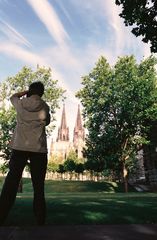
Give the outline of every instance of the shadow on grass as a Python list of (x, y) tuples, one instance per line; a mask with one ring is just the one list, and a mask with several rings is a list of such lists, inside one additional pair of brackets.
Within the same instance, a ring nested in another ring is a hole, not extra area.
[(79, 197), (77, 198), (73, 197), (69, 198), (55, 199), (51, 202), (50, 200), (48, 203), (49, 214), (48, 217), (48, 222), (52, 221), (57, 224), (115, 224), (124, 223), (122, 224), (129, 223), (153, 223), (157, 222), (156, 218), (157, 214), (156, 197), (153, 199), (149, 197), (144, 199), (142, 199), (142, 203), (136, 196), (127, 198), (124, 196), (115, 197), (109, 196), (111, 197), (101, 196), (97, 195), (97, 196), (89, 198), (87, 196), (84, 198)]
[[(157, 207), (156, 202), (157, 198), (157, 194), (144, 193), (116, 194), (80, 193), (75, 194), (64, 194), (52, 195), (47, 197), (47, 224), (61, 225), (92, 224), (140, 224), (157, 223)], [(32, 210), (32, 197), (24, 197), (18, 198), (10, 215), (5, 225), (35, 225), (34, 217)]]

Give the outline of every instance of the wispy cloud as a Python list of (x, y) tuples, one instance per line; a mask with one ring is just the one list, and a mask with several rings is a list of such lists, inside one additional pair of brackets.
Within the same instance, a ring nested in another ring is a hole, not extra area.
[[(44, 49), (44, 55), (47, 60), (60, 68), (64, 69), (68, 68), (70, 72), (75, 71), (77, 71), (77, 69), (80, 69), (82, 65), (82, 61), (81, 60), (78, 56), (76, 51), (77, 50), (72, 47), (73, 46), (69, 47), (66, 44), (63, 48), (59, 46), (53, 46), (49, 48)], [(82, 50), (80, 50), (81, 52), (82, 54)], [(82, 55), (81, 56), (82, 58)]]
[(118, 55), (122, 52), (123, 52), (125, 44), (126, 34), (126, 30), (123, 23), (121, 18), (119, 17), (120, 9), (115, 5), (114, 1), (107, 0), (105, 1), (101, 1), (101, 5), (103, 10), (104, 8), (104, 12), (106, 16), (109, 20), (108, 22), (113, 31), (112, 34), (112, 39), (114, 39), (113, 43), (114, 45), (114, 54)]
[(21, 47), (9, 42), (0, 42), (0, 52), (6, 54), (4, 55), (8, 55), (9, 57), (21, 60), (24, 64), (28, 64), (30, 66), (36, 67), (38, 63), (40, 66), (51, 67), (53, 74), (53, 76), (51, 76), (55, 79), (58, 79), (58, 83), (62, 88), (66, 90), (66, 96), (73, 102), (77, 102), (77, 101), (74, 94), (66, 83), (64, 78), (62, 74), (56, 70), (54, 69), (54, 65), (53, 67), (51, 62), (50, 64), (45, 58), (40, 55), (33, 53), (30, 51), (26, 50)]
[(30, 64), (34, 66), (36, 66), (38, 64), (45, 65), (46, 63), (40, 56), (33, 53), (24, 49), (16, 44), (8, 42), (1, 42), (0, 45), (0, 52), (1, 52), (13, 58), (18, 59), (24, 62), (25, 63)]
[(73, 21), (69, 13), (66, 8), (66, 6), (61, 2), (63, 1), (60, 1), (56, 0), (56, 2), (60, 8), (63, 13), (69, 21), (71, 25), (72, 24), (73, 26)]
[(13, 27), (9, 24), (6, 22), (2, 20), (0, 20), (0, 31), (3, 32), (4, 35), (12, 42), (24, 45), (28, 47), (32, 47), (31, 43), (21, 34)]
[(56, 42), (56, 43), (60, 45), (64, 45), (66, 40), (69, 39), (69, 36), (57, 15), (52, 5), (46, 0), (40, 0), (36, 1), (32, 0), (26, 0), (35, 12), (39, 18), (45, 26), (50, 34)]
[(114, 1), (106, 0), (105, 1), (101, 0), (101, 4), (104, 8), (104, 11), (107, 15), (110, 20), (109, 23), (112, 28), (113, 28), (113, 36), (115, 37), (114, 46), (114, 54), (118, 55), (122, 55), (127, 52), (127, 49), (129, 49), (129, 51), (136, 55), (142, 54), (147, 56), (151, 54), (150, 53), (149, 45), (142, 42), (143, 41), (139, 38), (136, 38), (131, 32), (131, 27), (126, 27), (122, 18), (120, 18), (119, 14), (121, 11), (121, 7), (115, 5)]

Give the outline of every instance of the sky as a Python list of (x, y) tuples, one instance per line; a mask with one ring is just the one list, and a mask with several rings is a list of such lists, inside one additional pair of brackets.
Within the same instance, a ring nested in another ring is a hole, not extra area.
[[(58, 80), (58, 84), (66, 90), (66, 99), (65, 103), (67, 122), (71, 135), (75, 124), (78, 105), (79, 101), (75, 96), (76, 92), (81, 88), (81, 80), (82, 76), (88, 75), (100, 57), (104, 56), (112, 66), (117, 60), (118, 56), (121, 56), (134, 54), (137, 60), (140, 61), (144, 58), (150, 56), (150, 49), (149, 44), (143, 43), (140, 38), (137, 38), (131, 33), (130, 28), (125, 26), (122, 19), (119, 16), (120, 8), (114, 4), (115, 0), (21, 0), (0, 0), (0, 81), (4, 80), (9, 76), (13, 76), (20, 71), (23, 66), (29, 66), (35, 69), (37, 65), (47, 67), (51, 67), (52, 71), (52, 77)], [(60, 123), (61, 118), (62, 106), (57, 112), (57, 128)], [(55, 138), (56, 129), (52, 137)]]

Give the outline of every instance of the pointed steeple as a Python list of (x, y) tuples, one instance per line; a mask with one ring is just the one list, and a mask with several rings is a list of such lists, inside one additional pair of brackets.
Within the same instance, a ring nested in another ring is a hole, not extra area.
[(76, 121), (74, 131), (73, 140), (74, 144), (79, 144), (77, 143), (81, 140), (84, 141), (85, 139), (85, 131), (83, 126), (82, 123), (80, 108), (80, 105), (78, 105), (78, 108)]
[(75, 129), (77, 129), (81, 130), (82, 128), (82, 123), (80, 109), (80, 105), (78, 105), (78, 109), (76, 121), (75, 125)]
[(60, 141), (69, 141), (69, 128), (67, 127), (66, 118), (65, 108), (65, 104), (63, 104), (63, 108), (61, 120), (61, 124), (59, 128), (58, 129), (58, 133), (57, 142)]
[(66, 119), (65, 106), (65, 104), (63, 104), (63, 107), (61, 120), (61, 124), (60, 128), (62, 129), (66, 129), (67, 128)]

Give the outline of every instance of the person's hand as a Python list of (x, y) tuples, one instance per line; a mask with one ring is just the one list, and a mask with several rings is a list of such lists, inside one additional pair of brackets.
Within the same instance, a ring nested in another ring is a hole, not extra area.
[(13, 96), (15, 96), (19, 98), (27, 94), (28, 92), (28, 90), (20, 92), (14, 94)]
[(21, 97), (27, 94), (28, 92), (28, 90), (26, 90), (22, 92), (17, 93), (19, 94), (19, 97)]

